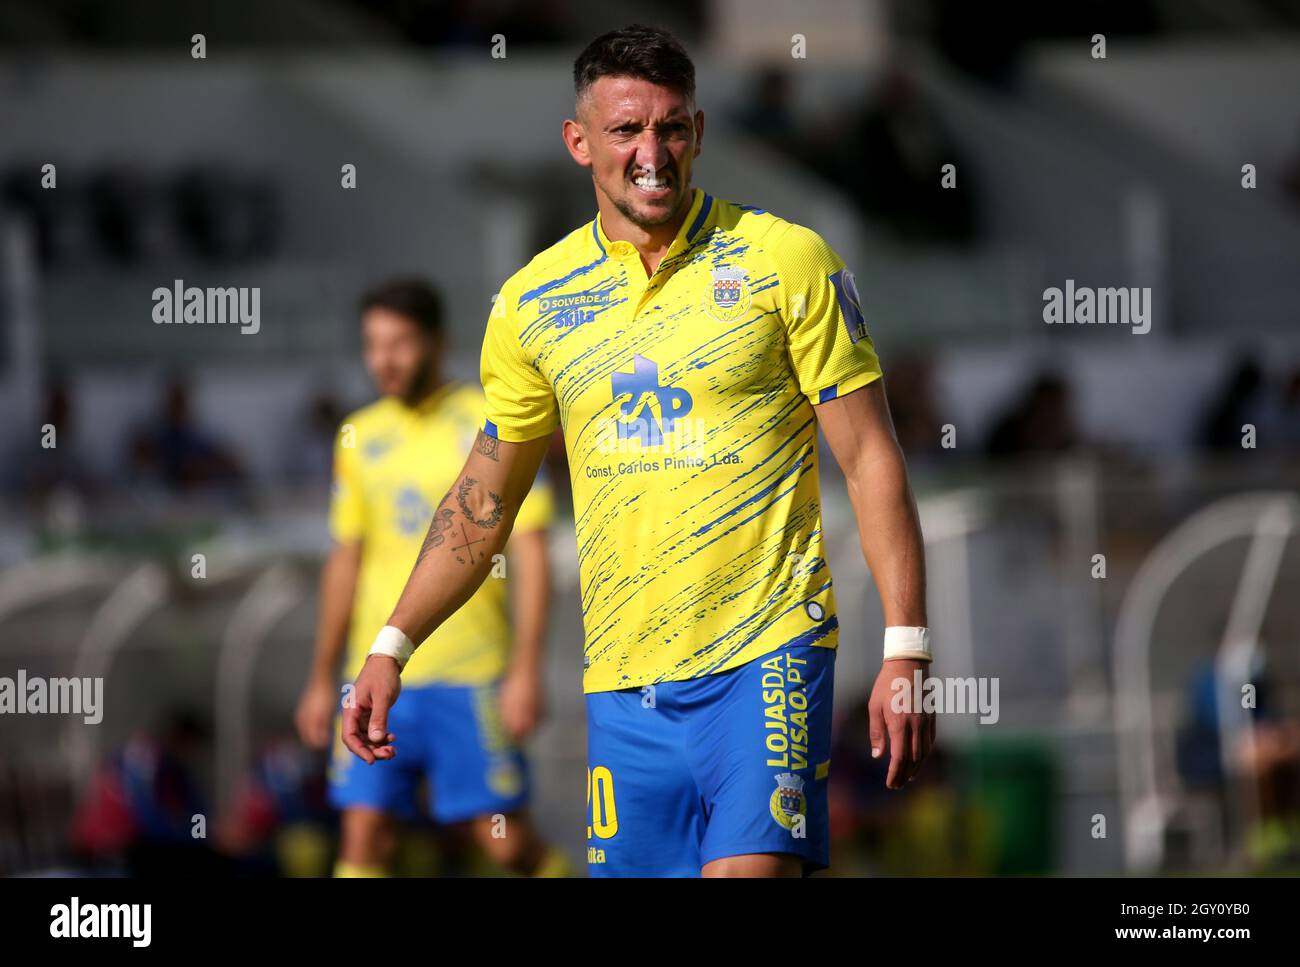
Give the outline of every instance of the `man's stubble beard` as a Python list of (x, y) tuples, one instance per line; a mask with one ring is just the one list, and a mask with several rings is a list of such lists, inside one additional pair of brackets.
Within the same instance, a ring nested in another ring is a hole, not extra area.
[(399, 396), (407, 406), (414, 406), (422, 401), (432, 390), (435, 384), (435, 369), (432, 360), (426, 359), (419, 369), (414, 373), (409, 384)]
[[(617, 197), (604, 192), (618, 211), (630, 222), (640, 228), (647, 229), (656, 228), (670, 222), (681, 214), (686, 200), (692, 196), (690, 185), (679, 182), (681, 186), (680, 193), (673, 208), (666, 214), (653, 220), (649, 220), (636, 211), (630, 202), (621, 197)], [(629, 193), (635, 191), (635, 187), (626, 189)]]

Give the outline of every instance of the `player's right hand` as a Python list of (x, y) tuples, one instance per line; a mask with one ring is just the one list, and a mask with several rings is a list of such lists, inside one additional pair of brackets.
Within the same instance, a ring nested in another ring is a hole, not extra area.
[(383, 655), (370, 655), (356, 680), (351, 700), (344, 703), (342, 737), (347, 748), (370, 765), (378, 759), (390, 759), (395, 756), (394, 735), (387, 730), (388, 714), (401, 691), (400, 669), (396, 659)]
[(295, 711), (295, 725), (302, 742), (310, 748), (321, 750), (327, 747), (331, 738), (331, 729), (334, 715), (338, 708), (339, 693), (332, 681), (314, 678), (305, 686)]

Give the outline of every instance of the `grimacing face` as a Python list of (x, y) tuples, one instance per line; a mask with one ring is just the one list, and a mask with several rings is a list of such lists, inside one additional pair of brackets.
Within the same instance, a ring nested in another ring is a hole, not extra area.
[(638, 78), (610, 76), (597, 79), (577, 102), (577, 121), (565, 121), (564, 139), (577, 164), (590, 168), (597, 191), (607, 197), (623, 216), (645, 230), (669, 223), (690, 202), (692, 161), (699, 155), (703, 136), (703, 114), (681, 93)]

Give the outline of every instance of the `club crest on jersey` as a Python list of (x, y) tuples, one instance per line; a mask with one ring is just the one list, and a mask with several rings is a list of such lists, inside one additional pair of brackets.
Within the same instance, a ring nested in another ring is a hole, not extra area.
[(751, 295), (746, 272), (740, 269), (729, 267), (717, 267), (712, 270), (712, 280), (709, 290), (709, 296), (704, 302), (707, 313), (719, 321), (730, 321), (738, 318), (749, 309), (751, 301)]
[[(624, 417), (636, 416), (630, 421), (616, 420), (619, 440), (638, 438), (644, 447), (663, 445), (665, 433), (670, 433), (676, 428), (676, 421), (690, 412), (693, 404), (691, 395), (684, 389), (659, 384), (658, 365), (653, 361), (638, 354), (634, 358), (632, 373), (616, 372), (612, 374), (612, 393), (615, 400), (625, 395), (630, 398), (620, 403), (619, 410)], [(646, 394), (652, 395), (657, 401), (662, 421), (657, 420), (648, 401), (636, 412), (636, 406)]]
[(395, 446), (396, 442), (392, 437), (380, 437), (366, 440), (362, 448), (363, 458), (367, 461), (376, 461), (383, 457)]
[(398, 530), (405, 536), (415, 536), (427, 529), (434, 510), (416, 487), (407, 485), (398, 491), (395, 498), (395, 520)]
[(770, 812), (774, 820), (785, 829), (791, 830), (796, 822), (796, 817), (803, 816), (806, 811), (806, 798), (803, 793), (805, 779), (794, 773), (786, 772), (778, 774), (774, 777), (778, 788), (772, 793), (769, 803)]

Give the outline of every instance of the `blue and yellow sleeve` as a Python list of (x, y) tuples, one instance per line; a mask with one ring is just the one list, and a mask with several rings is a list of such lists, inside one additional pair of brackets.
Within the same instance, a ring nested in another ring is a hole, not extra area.
[(521, 442), (549, 435), (559, 425), (558, 408), (551, 385), (527, 356), (520, 340), (516, 302), (518, 298), (517, 276), (509, 280), (495, 300), (488, 321), (480, 359), (480, 379), (486, 399), (484, 432), (506, 442)]
[(801, 392), (815, 405), (864, 387), (881, 376), (881, 366), (866, 326), (853, 276), (839, 257), (817, 233), (801, 225), (791, 224), (772, 250), (781, 284), (781, 309), (787, 330), (789, 355)]

